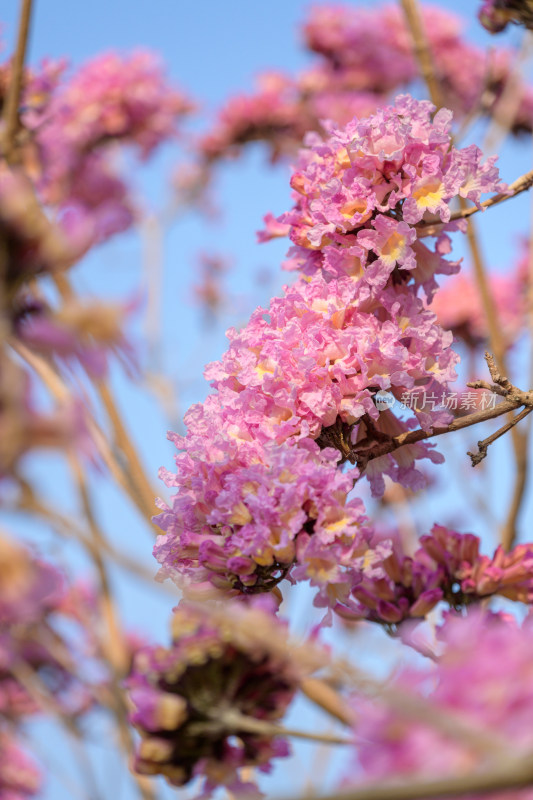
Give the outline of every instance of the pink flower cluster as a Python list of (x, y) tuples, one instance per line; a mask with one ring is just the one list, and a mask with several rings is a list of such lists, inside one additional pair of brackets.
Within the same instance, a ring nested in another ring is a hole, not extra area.
[[(483, 164), (481, 151), (474, 145), (459, 150), (450, 146), (451, 113), (443, 108), (432, 117), (435, 107), (427, 101), (417, 101), (406, 95), (397, 98), (395, 105), (378, 110), (375, 115), (365, 120), (355, 120), (341, 130), (333, 129), (327, 140), (310, 133), (291, 182), (296, 206), (278, 218), (278, 223), (290, 225), (289, 234), (293, 244), (285, 268), (301, 270), (309, 276), (322, 269), (330, 276), (363, 276), (370, 286), (382, 288), (395, 272), (396, 281), (414, 281), (431, 297), (436, 286), (434, 273), (450, 274), (458, 268), (443, 257), (450, 249), (448, 237), (441, 231), (459, 227), (461, 223), (450, 223), (450, 201), (458, 196), (479, 204), (482, 193), (504, 191), (492, 156)], [(434, 252), (421, 242), (425, 229), (418, 224), (429, 220), (443, 223)]]
[[(387, 534), (387, 543), (393, 541), (392, 552), (386, 553), (384, 558), (373, 557), (373, 572), (367, 570), (353, 588), (350, 600), (344, 607), (338, 606), (335, 610), (346, 619), (364, 619), (393, 627), (408, 619), (424, 618), (441, 600), (454, 609), (459, 609), (481, 600), (497, 595), (525, 603), (533, 602), (533, 549), (531, 545), (519, 545), (507, 553), (499, 545), (492, 557), (480, 555), (480, 540), (472, 534), (461, 534), (435, 524), (430, 535), (422, 536), (420, 540), (421, 546), (412, 557), (405, 554), (398, 538)], [(373, 552), (375, 542), (372, 542), (369, 554)]]
[[(513, 757), (528, 756), (533, 745), (533, 737), (530, 721), (533, 705), (533, 620), (530, 614), (521, 627), (513, 617), (477, 611), (462, 617), (450, 616), (439, 632), (442, 651), (433, 665), (420, 669), (404, 669), (388, 684), (388, 691), (401, 693), (403, 709), (409, 709), (409, 697), (418, 703), (418, 711), (425, 707), (425, 713), (413, 716), (361, 698), (354, 699), (355, 707), (361, 712), (357, 718), (356, 732), (359, 741), (358, 758), (365, 777), (382, 780), (389, 778), (405, 781), (415, 778), (431, 781), (486, 770), (488, 753), (480, 748), (480, 739), (487, 734), (502, 743), (497, 756), (504, 758), (501, 748), (507, 748)], [(470, 725), (471, 731), (468, 742), (465, 736), (453, 735), (453, 719), (460, 721), (464, 731)], [(432, 725), (432, 720), (437, 716), (449, 721), (448, 730)], [(518, 797), (524, 794), (502, 792), (498, 797)]]
[[(373, 10), (350, 6), (314, 6), (304, 29), (307, 46), (324, 57), (333, 81), (342, 82), (356, 89), (375, 92), (384, 96), (407, 85), (419, 76), (419, 69), (413, 51), (412, 37), (403, 13), (397, 4), (389, 4)], [(424, 31), (429, 43), (445, 105), (460, 117), (478, 107), (481, 113), (498, 113), (498, 101), (513, 72), (513, 55), (505, 49), (495, 49), (488, 59), (485, 50), (463, 39), (463, 23), (460, 18), (436, 6), (424, 5), (421, 8)], [(532, 89), (519, 83), (516, 87), (518, 106), (512, 128), (517, 132), (523, 129), (531, 130), (533, 119), (531, 111)], [(498, 0), (489, 5), (510, 6), (514, 4)]]
[(206, 402), (200, 423), (209, 425), (210, 442), (200, 442), (200, 451), (192, 449), (199, 439), (191, 425), (188, 440), (175, 442), (187, 450), (177, 457), (178, 474), (166, 476), (167, 484), (180, 487), (171, 507), (165, 507), (156, 522), (167, 533), (159, 538), (153, 552), (162, 565), (161, 577), (185, 575), (195, 581), (208, 581), (227, 592), (255, 593), (270, 591), (282, 578), (307, 579), (319, 587), (324, 605), (346, 596), (351, 586), (350, 568), (354, 558), (363, 554), (367, 548), (368, 535), (363, 505), (359, 499), (348, 500), (347, 496), (352, 487), (352, 478), (337, 469), (338, 453), (329, 448), (321, 452), (312, 440), (304, 440), (299, 448), (269, 443), (262, 447), (239, 439), (238, 430), (233, 433), (216, 428), (224, 425), (224, 418), (209, 414), (210, 404)]
[(365, 116), (374, 112), (384, 99), (370, 92), (353, 91), (342, 85), (338, 86), (319, 69), (309, 71), (295, 79), (276, 73), (262, 74), (258, 80), (258, 90), (253, 94), (232, 97), (220, 111), (214, 128), (200, 139), (197, 146), (200, 155), (208, 164), (223, 157), (236, 156), (245, 144), (255, 141), (266, 142), (270, 148), (272, 161), (292, 155), (309, 130), (321, 129), (320, 119), (333, 119), (341, 124), (347, 122), (355, 116)]
[(145, 648), (137, 654), (128, 685), (133, 710), (129, 718), (142, 737), (134, 763), (136, 772), (149, 775), (162, 774), (173, 786), (183, 786), (199, 775), (205, 779), (204, 789), (209, 792), (219, 785), (250, 791), (250, 785), (241, 783), (238, 770), (249, 765), (268, 772), (271, 758), (289, 755), (287, 742), (259, 729), (251, 729), (245, 723), (274, 723), (282, 717), (315, 656), (289, 649), (285, 625), (271, 613), (270, 604), (241, 605), (235, 604), (221, 608), (181, 603), (172, 619), (172, 643), (170, 647)]
[[(148, 51), (138, 51), (127, 57), (123, 57), (113, 52), (98, 56), (79, 70), (56, 96), (48, 110), (50, 117), (50, 126), (40, 142), (43, 148), (52, 147), (55, 153), (61, 145), (68, 148), (63, 155), (63, 167), (73, 169), (81, 153), (90, 151), (107, 141), (124, 141), (138, 148), (143, 158), (147, 157), (156, 147), (176, 134), (176, 120), (193, 109), (191, 103), (182, 93), (168, 87), (159, 59)], [(60, 138), (52, 145), (55, 135)]]
[[(316, 257), (312, 277), (302, 278), (266, 309), (258, 308), (242, 331), (229, 330), (230, 347), (220, 362), (209, 365), (205, 373), (216, 393), (186, 414), (187, 436), (171, 436), (182, 452), (177, 458), (177, 474), (161, 472), (168, 485), (178, 489), (170, 507), (165, 506), (157, 522), (166, 533), (157, 542), (154, 553), (163, 566), (163, 575), (183, 575), (241, 591), (264, 591), (285, 576), (309, 580), (320, 588), (319, 603), (333, 605), (352, 588), (351, 566), (369, 545), (362, 505), (346, 498), (360, 470), (342, 474), (337, 461), (357, 463), (357, 451), (418, 425), (426, 430), (449, 421), (449, 412), (415, 405), (411, 419), (398, 419), (390, 410), (379, 411), (373, 397), (382, 389), (401, 399), (421, 386), (439, 398), (455, 378), (456, 356), (450, 348), (453, 335), (444, 332), (406, 278), (413, 273), (429, 292), (433, 279), (413, 226), (393, 215), (403, 213), (412, 224), (425, 214), (427, 194), (439, 196), (430, 209), (449, 219), (447, 199), (460, 190), (477, 200), (482, 187), (497, 185), (494, 165), (479, 166), (479, 152), (455, 151), (449, 156), (448, 112), (440, 112), (432, 125), (429, 116), (433, 106), (403, 97), (396, 106), (333, 134), (330, 140), (308, 151), (308, 170), (297, 173), (292, 182), (312, 187), (288, 219), (302, 241), (307, 233), (318, 246), (312, 251), (300, 245), (303, 258)], [(365, 469), (375, 495), (384, 492), (384, 475), (416, 490), (425, 484), (416, 462), (420, 459), (443, 460), (430, 444), (420, 443), (368, 461)], [(430, 165), (442, 188), (428, 186)], [(426, 256), (431, 266), (443, 260), (436, 252)], [(340, 179), (331, 179), (337, 164)], [(320, 268), (322, 261), (338, 269)]]
[(112, 144), (133, 145), (142, 159), (146, 159), (163, 142), (176, 136), (176, 122), (192, 110), (192, 104), (183, 94), (168, 85), (157, 58), (151, 52), (139, 51), (126, 58), (113, 53), (100, 56), (83, 67), (66, 83), (52, 87), (36, 113), (34, 102), (23, 116), (23, 121), (33, 133), (35, 153), (28, 154), (38, 189), (45, 203), (52, 206), (82, 233), (86, 247), (126, 228), (132, 223), (135, 211), (127, 186), (111, 165), (108, 155)]
[[(165, 506), (157, 522), (166, 533), (157, 542), (154, 553), (164, 567), (163, 574), (184, 573), (198, 580), (210, 579), (216, 584), (257, 591), (283, 576), (297, 559), (293, 577), (308, 578), (332, 592), (333, 585), (346, 583), (345, 569), (367, 544), (361, 503), (345, 499), (359, 473), (343, 474), (338, 470), (338, 425), (346, 425), (345, 458), (350, 460), (350, 448), (375, 429), (386, 435), (394, 435), (408, 428), (390, 412), (378, 412), (373, 397), (378, 388), (390, 390), (399, 397), (420, 385), (441, 392), (454, 377), (455, 354), (448, 347), (452, 337), (436, 326), (434, 316), (410, 291), (389, 289), (382, 291), (381, 306), (368, 296), (362, 283), (346, 278), (327, 283), (321, 274), (286, 289), (285, 297), (272, 300), (269, 310), (258, 309), (242, 332), (229, 331), (230, 347), (222, 361), (208, 366), (206, 373), (217, 393), (192, 408), (184, 418), (189, 430), (185, 437), (171, 436), (182, 453), (177, 456), (177, 474), (161, 472), (168, 486), (179, 488), (170, 508)], [(376, 494), (383, 491), (383, 474), (413, 488), (420, 488), (424, 481), (416, 466), (416, 459), (442, 460), (429, 444), (422, 443), (373, 460), (366, 471)], [(423, 428), (448, 417), (446, 413), (417, 408), (414, 414)]]
[[(303, 28), (305, 42), (310, 51), (322, 58), (295, 78), (272, 72), (260, 76), (255, 93), (232, 97), (221, 110), (213, 127), (197, 144), (201, 159), (209, 164), (219, 158), (236, 155), (248, 143), (261, 140), (268, 146), (272, 161), (293, 154), (300, 145), (306, 132), (313, 130), (324, 133), (324, 119), (343, 126), (354, 117), (366, 117), (388, 102), (392, 93), (407, 88), (419, 78), (419, 69), (413, 53), (412, 38), (401, 9), (393, 4), (371, 9), (338, 5), (313, 6)], [(462, 19), (438, 7), (425, 5), (421, 8), (425, 32), (430, 44), (445, 105), (460, 118), (474, 110), (487, 115), (504, 113), (498, 104), (505, 88), (512, 81), (517, 102), (511, 127), (512, 132), (530, 131), (533, 125), (533, 89), (519, 83), (513, 73), (513, 53), (503, 49), (493, 49), (488, 59), (484, 50), (464, 40)], [(483, 7), (513, 5), (490, 0)]]

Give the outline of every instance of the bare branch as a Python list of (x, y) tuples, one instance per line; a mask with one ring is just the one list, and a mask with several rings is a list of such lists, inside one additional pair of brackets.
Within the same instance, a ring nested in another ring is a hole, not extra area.
[(472, 462), (472, 466), (476, 466), (487, 456), (488, 448), (492, 443), (506, 433), (533, 410), (531, 407), (526, 407), (509, 422), (504, 425), (493, 434), (483, 440), (477, 441), (478, 453), (469, 452), (467, 453), (471, 458)]
[[(408, 431), (386, 439), (380, 436), (379, 440), (372, 440), (367, 445), (365, 439), (362, 447), (360, 442), (352, 447), (348, 459), (357, 465), (362, 472), (370, 461), (390, 453), (403, 446), (416, 443), (431, 438), (468, 427), (495, 418), (524, 406), (528, 412), (533, 409), (533, 391), (523, 391), (514, 386), (506, 377), (501, 375), (496, 365), (495, 359), (490, 353), (486, 353), (485, 358), (493, 381), (495, 386), (494, 391), (505, 399), (492, 408), (488, 408), (453, 420), (449, 425), (426, 430), (420, 429), (412, 431)], [(515, 424), (527, 415), (521, 412), (500, 430), (495, 438), (514, 428)], [(475, 381), (468, 384), (475, 388), (491, 388), (490, 384), (480, 381)]]

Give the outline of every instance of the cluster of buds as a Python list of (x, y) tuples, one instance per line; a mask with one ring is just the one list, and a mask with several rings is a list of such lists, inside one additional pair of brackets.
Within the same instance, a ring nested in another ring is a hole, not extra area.
[[(420, 540), (421, 547), (411, 556), (405, 554), (398, 537), (392, 537), (392, 550), (381, 559), (373, 558), (373, 574), (368, 570), (354, 587), (350, 601), (344, 607), (338, 606), (335, 610), (344, 618), (354, 620), (363, 619), (381, 624), (392, 630), (407, 619), (422, 619), (442, 601), (456, 611), (496, 595), (528, 604), (533, 601), (533, 549), (531, 545), (519, 545), (507, 553), (499, 545), (492, 557), (480, 554), (480, 539), (472, 534), (461, 534), (436, 524), (429, 535), (422, 536)], [(375, 544), (369, 552), (373, 557)]]
[(305, 672), (317, 668), (322, 656), (312, 647), (290, 648), (284, 624), (272, 614), (270, 604), (209, 606), (182, 602), (172, 617), (172, 646), (145, 648), (138, 652), (128, 684), (132, 708), (131, 721), (142, 737), (134, 763), (136, 772), (148, 775), (162, 774), (173, 786), (183, 786), (196, 776), (204, 776), (207, 790), (221, 784), (231, 787), (239, 783), (238, 770), (249, 765), (266, 771), (272, 757), (289, 755), (287, 742), (275, 735), (275, 725), (283, 716), (296, 691)]

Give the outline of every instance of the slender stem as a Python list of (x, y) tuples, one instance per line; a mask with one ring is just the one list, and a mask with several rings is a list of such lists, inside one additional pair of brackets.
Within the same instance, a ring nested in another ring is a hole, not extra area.
[[(490, 344), (495, 356), (499, 369), (507, 375), (506, 354), (506, 349), (502, 334), (502, 330), (497, 309), (483, 262), (476, 233), (474, 220), (470, 219), (468, 223), (467, 234), (473, 264), (474, 272), (488, 325)], [(514, 428), (515, 422), (510, 414), (508, 429), (511, 433), (516, 472), (513, 492), (506, 519), (500, 533), (500, 540), (505, 550), (511, 549), (517, 537), (517, 522), (524, 495), (527, 479), (527, 431), (523, 433)], [(460, 202), (462, 208), (466, 210), (466, 201), (461, 197)], [(473, 456), (471, 465), (475, 466), (478, 462)]]
[(478, 452), (474, 453), (468, 452), (472, 460), (472, 465), (475, 466), (479, 463), (486, 457), (489, 446), (506, 433), (519, 422), (533, 411), (532, 407), (525, 407), (519, 414), (515, 416), (508, 422), (494, 433), (485, 439), (478, 441)]
[[(147, 509), (146, 504), (140, 497), (128, 475), (118, 461), (110, 447), (107, 438), (92, 417), (88, 415), (84, 420), (98, 452), (110, 473), (116, 482), (130, 498), (147, 521), (152, 529), (151, 517), (153, 513), (153, 509)], [(13, 351), (34, 370), (53, 396), (60, 402), (67, 402), (72, 399), (71, 392), (62, 379), (49, 362), (17, 340), (10, 338), (9, 344)]]
[[(477, 235), (473, 220), (468, 223), (467, 237), (473, 264), (474, 272), (486, 317), (489, 333), (489, 338), (491, 349), (495, 356), (500, 370), (507, 374), (505, 352), (505, 346), (501, 332), (501, 327), (498, 313), (491, 290), (486, 270), (483, 263)], [(466, 201), (460, 197), (461, 208), (466, 208)]]
[(14, 159), (15, 143), (16, 134), (19, 122), (18, 117), (18, 110), (22, 86), (24, 65), (30, 26), (32, 7), (32, 0), (22, 0), (16, 50), (11, 65), (12, 70), (5, 103), (4, 118), (3, 154), (7, 161), (11, 163)]
[(103, 542), (105, 538), (95, 520), (86, 480), (79, 460), (72, 456), (69, 460), (81, 501), (84, 515), (89, 527), (94, 545), (90, 550), (100, 583), (100, 595), (102, 616), (107, 632), (104, 642), (104, 650), (115, 674), (118, 678), (118, 684), (127, 671), (129, 658), (121, 627), (118, 621), (114, 605), (107, 567), (101, 551)]
[[(85, 548), (92, 553), (95, 547), (93, 540), (83, 529), (75, 524), (70, 517), (61, 514), (37, 497), (28, 483), (18, 474), (17, 481), (21, 490), (21, 497), (14, 507), (20, 511), (40, 516), (50, 524), (60, 535), (73, 537)], [(113, 561), (116, 565), (148, 583), (154, 588), (161, 589), (175, 595), (170, 582), (155, 582), (153, 573), (141, 563), (128, 555), (117, 551), (108, 540), (100, 540), (99, 545), (107, 557)]]
[[(131, 477), (132, 486), (137, 502), (150, 520), (156, 511), (155, 502), (156, 492), (152, 488), (142, 465), (135, 447), (124, 425), (108, 384), (102, 380), (94, 380), (95, 386), (98, 392), (114, 431), (116, 443), (126, 458), (128, 469), (128, 473)], [(75, 293), (67, 276), (63, 273), (56, 273), (53, 277), (57, 289), (62, 299), (66, 302), (70, 301), (75, 297)]]
[[(122, 748), (128, 757), (133, 751), (133, 741), (128, 721), (127, 707), (122, 686), (122, 682), (128, 671), (130, 656), (116, 612), (107, 567), (101, 551), (101, 544), (105, 539), (95, 519), (87, 485), (81, 465), (76, 458), (70, 458), (71, 466), (78, 489), (84, 514), (92, 534), (94, 545), (91, 555), (99, 578), (101, 611), (105, 629), (102, 639), (102, 651), (109, 665), (111, 678), (110, 709), (114, 714), (117, 723), (119, 736)], [(146, 781), (137, 780), (138, 788), (143, 800), (154, 800), (154, 790)]]
[(437, 108), (441, 108), (443, 104), (442, 99), (442, 95), (439, 82), (437, 78), (432, 55), (428, 40), (424, 32), (423, 21), (418, 4), (415, 0), (400, 0), (403, 11), (410, 31), (413, 39), (413, 49), (420, 68), (421, 74), (428, 87), (431, 99), (434, 104)]
[[(222, 714), (221, 721), (229, 727), (233, 728), (237, 731), (255, 733), (259, 735), (272, 736), (292, 737), (325, 744), (336, 745), (353, 745), (353, 738), (341, 737), (324, 733), (315, 733), (287, 728), (275, 724), (267, 721), (258, 719), (244, 715), (232, 710), (229, 710)], [(221, 718), (218, 714), (217, 720)]]
[(525, 494), (527, 483), (529, 469), (528, 448), (528, 429), (524, 433), (520, 434), (518, 441), (518, 446), (515, 445), (515, 456), (516, 472), (514, 488), (506, 519), (501, 530), (501, 540), (503, 548), (508, 551), (512, 548), (517, 537), (517, 524)]
[(129, 470), (135, 487), (140, 496), (145, 512), (150, 519), (156, 511), (155, 501), (156, 493), (152, 488), (142, 465), (135, 447), (123, 423), (108, 385), (103, 381), (96, 381), (95, 384), (114, 431), (117, 446), (121, 449), (128, 462)]

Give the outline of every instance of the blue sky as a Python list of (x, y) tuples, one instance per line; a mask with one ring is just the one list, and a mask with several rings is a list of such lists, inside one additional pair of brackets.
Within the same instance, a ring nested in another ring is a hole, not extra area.
[[(42, 58), (68, 56), (75, 66), (108, 49), (130, 50), (141, 45), (159, 52), (171, 78), (199, 102), (205, 119), (233, 92), (252, 89), (254, 75), (271, 68), (295, 72), (310, 60), (300, 45), (297, 26), (309, 5), (301, 1), (257, 3), (246, 0), (190, 2), (163, 0), (114, 0), (74, 3), (63, 0), (37, 0), (28, 57), (31, 64)], [(264, 304), (286, 279), (278, 271), (286, 246), (284, 242), (259, 247), (254, 236), (266, 211), (282, 212), (289, 204), (288, 170), (285, 166), (270, 168), (261, 147), (254, 147), (238, 162), (222, 166), (217, 181), (217, 199), (223, 213), (219, 224), (195, 215), (178, 221), (165, 237), (162, 316), (163, 344), (162, 360), (179, 402), (171, 413), (176, 425), (189, 404), (203, 398), (208, 389), (201, 376), (203, 364), (218, 357), (226, 346), (222, 331), (230, 324), (242, 324), (259, 301)], [(76, 287), (97, 296), (131, 297), (143, 281), (142, 240), (135, 231), (119, 237), (91, 254), (76, 271)], [(172, 464), (173, 448), (164, 439), (169, 420), (146, 386), (132, 386), (117, 369), (112, 376), (120, 405), (155, 485), (158, 466)], [(149, 535), (139, 517), (108, 482), (93, 475), (98, 517), (117, 545), (134, 554), (155, 572)], [(221, 322), (206, 329), (199, 311), (190, 301), (191, 283), (195, 278), (197, 253), (202, 250), (219, 252), (230, 257), (234, 266), (226, 284), (233, 299)], [(491, 268), (502, 271), (514, 261), (517, 238), (526, 233), (530, 216), (530, 200), (526, 195), (485, 215), (480, 222), (484, 251)], [(127, 623), (147, 632), (156, 639), (165, 641), (169, 611), (175, 601), (169, 594), (133, 582), (117, 571), (114, 575), (120, 608)], [(165, 147), (149, 167), (136, 167), (132, 177), (152, 211), (162, 208), (170, 174), (180, 155), (175, 148)], [(49, 456), (28, 461), (28, 472), (51, 501), (76, 513), (62, 459)], [(91, 750), (102, 781), (109, 771), (114, 800), (134, 797), (128, 778), (119, 774), (105, 733), (95, 736)], [(84, 560), (75, 548), (55, 545), (52, 536), (37, 529), (33, 523), (8, 518), (6, 524), (39, 542), (42, 547), (79, 570)], [(530, 143), (505, 147), (501, 164), (502, 176), (508, 181), (531, 168), (532, 154)], [(499, 487), (503, 496), (511, 482), (504, 442), (494, 449), (493, 463), (482, 473), (492, 484), (479, 484), (480, 492)], [(422, 512), (431, 524), (439, 509), (456, 501), (465, 463), (441, 485), (441, 495), (422, 504)], [(64, 747), (60, 735), (42, 724), (37, 731), (45, 762)], [(5, 51), (10, 52), (14, 36), (18, 4), (12, 2), (3, 9)], [(51, 777), (44, 800), (66, 800), (74, 795), (59, 779)], [(475, 41), (486, 43), (490, 40), (473, 16), (478, 4), (470, 1), (468, 32)], [(269, 287), (257, 286), (257, 271), (269, 268), (274, 276)], [(305, 592), (295, 605), (304, 625), (307, 620)], [(299, 764), (306, 764), (313, 751), (308, 744), (298, 750)], [(466, 3), (452, 0), (444, 5), (451, 11), (464, 12)], [(277, 790), (298, 784), (295, 779), (281, 785), (274, 777), (272, 786)], [(531, 502), (523, 517), (523, 530), (531, 518)], [(464, 244), (457, 240), (456, 253), (465, 254)], [(467, 447), (460, 445), (454, 458), (460, 459)], [(142, 339), (142, 324), (136, 324), (136, 336)], [(519, 32), (513, 30), (508, 38), (516, 40)], [(502, 466), (498, 471), (493, 464), (500, 458)], [(518, 353), (514, 359), (518, 366), (523, 360)], [(476, 436), (460, 440), (469, 445)], [(376, 3), (356, 3), (371, 8)], [(279, 774), (287, 774), (279, 764)]]

